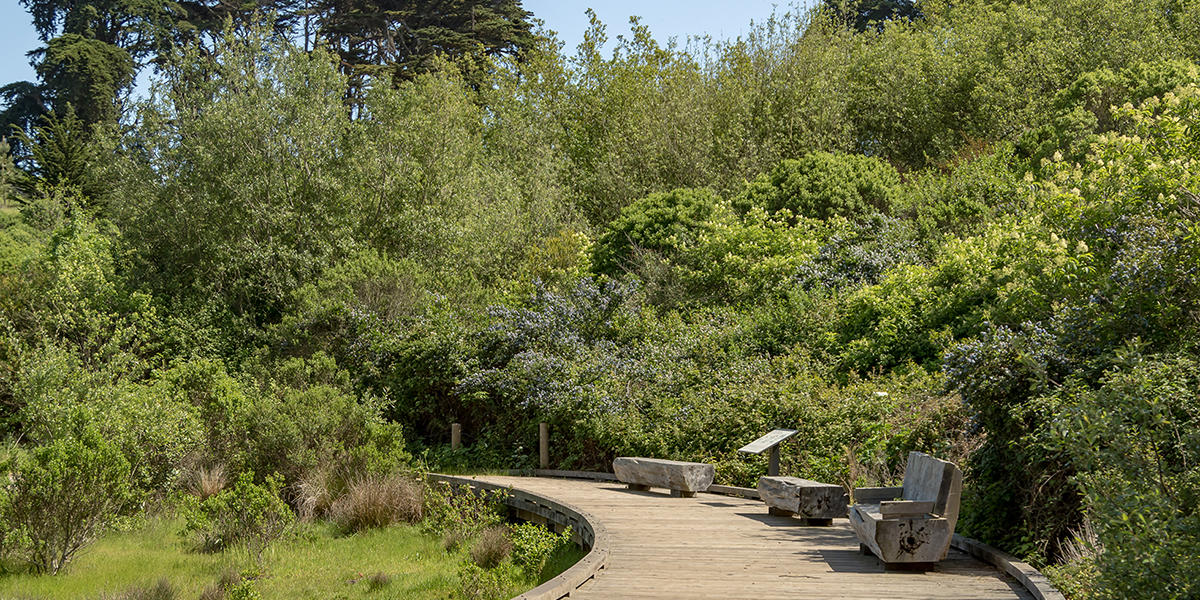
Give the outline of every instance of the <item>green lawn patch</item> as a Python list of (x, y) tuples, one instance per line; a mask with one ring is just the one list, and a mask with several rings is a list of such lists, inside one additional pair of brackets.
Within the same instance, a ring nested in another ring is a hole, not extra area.
[[(300, 524), (296, 534), (271, 546), (265, 553), (263, 572), (251, 583), (263, 600), (308, 598), (328, 600), (445, 599), (455, 597), (460, 589), (459, 568), (468, 557), (465, 547), (447, 553), (439, 539), (423, 533), (416, 526), (402, 525), (341, 536), (330, 523)], [(98, 540), (59, 576), (40, 576), (11, 572), (0, 575), (0, 598), (22, 600), (91, 600), (120, 594), (136, 587), (149, 587), (166, 578), (181, 600), (198, 598), (227, 572), (253, 572), (253, 563), (243, 550), (208, 554), (194, 551), (189, 540), (180, 536), (182, 519), (155, 517), (129, 531), (111, 533)], [(537, 581), (515, 580), (507, 597), (514, 596), (554, 576), (577, 561), (584, 553), (574, 547), (551, 556)]]

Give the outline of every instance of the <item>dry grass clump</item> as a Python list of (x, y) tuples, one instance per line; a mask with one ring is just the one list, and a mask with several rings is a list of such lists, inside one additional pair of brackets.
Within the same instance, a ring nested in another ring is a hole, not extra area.
[(377, 572), (369, 577), (367, 580), (368, 590), (373, 592), (390, 585), (392, 579), (390, 575), (382, 572)]
[(502, 526), (496, 526), (483, 531), (470, 552), (471, 560), (481, 568), (490, 569), (500, 564), (512, 552), (513, 544), (509, 537), (507, 528)]
[(1103, 547), (1095, 531), (1090, 518), (1085, 518), (1079, 528), (1072, 530), (1070, 538), (1064, 541), (1060, 547), (1061, 558), (1065, 562), (1080, 562), (1095, 561), (1101, 554)]
[(308, 471), (300, 478), (295, 487), (298, 513), (301, 519), (307, 521), (328, 514), (334, 501), (334, 493), (330, 490), (336, 480), (329, 469), (319, 468)]
[(187, 488), (189, 492), (203, 500), (216, 495), (224, 489), (227, 483), (224, 467), (220, 465), (197, 467), (187, 479)]
[(453, 552), (465, 545), (470, 539), (470, 533), (461, 529), (453, 529), (447, 531), (443, 534), (442, 541), (443, 548), (448, 552)]
[(223, 600), (227, 595), (230, 590), (242, 583), (244, 579), (242, 575), (236, 570), (231, 568), (226, 568), (221, 574), (215, 584), (208, 587), (200, 595), (199, 600)]
[(385, 527), (398, 522), (417, 523), (423, 516), (424, 492), (422, 482), (400, 475), (379, 476), (370, 475), (359, 478), (349, 485), (347, 491), (330, 506), (329, 512), (332, 519), (342, 529), (348, 531), (360, 531), (365, 529)]
[(174, 586), (165, 578), (161, 578), (154, 585), (147, 587), (140, 586), (131, 588), (115, 596), (102, 596), (102, 600), (176, 600), (178, 593)]

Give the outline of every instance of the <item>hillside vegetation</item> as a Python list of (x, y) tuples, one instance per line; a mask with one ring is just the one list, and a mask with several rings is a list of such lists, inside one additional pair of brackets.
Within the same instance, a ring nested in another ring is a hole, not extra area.
[[(720, 482), (751, 486), (767, 464), (735, 450), (775, 426), (801, 430), (785, 448), (784, 471), (850, 486), (897, 480), (909, 450), (925, 451), (965, 466), (966, 488), (959, 530), (1043, 566), (1072, 598), (1195, 598), (1200, 591), (1200, 3), (1194, 0), (925, 1), (916, 14), (861, 26), (832, 8), (778, 14), (739, 40), (661, 44), (634, 19), (631, 35), (610, 40), (597, 20), (573, 54), (539, 32), (520, 53), (437, 58), (400, 78), (343, 71), (334, 52), (304, 46), (258, 25), (233, 21), (207, 44), (181, 43), (163, 54), (149, 93), (106, 122), (58, 110), (16, 141), (21, 170), (3, 164), (7, 197), (20, 211), (0, 210), (0, 428), (10, 441), (1, 461), (13, 478), (0, 494), (0, 553), (27, 557), (36, 544), (36, 499), (68, 475), (97, 499), (80, 509), (100, 527), (175, 494), (207, 468), (243, 477), (291, 509), (323, 511), (360, 476), (408, 470), (535, 467), (538, 421), (550, 422), (554, 467), (607, 470), (618, 454), (713, 462)], [(465, 448), (448, 448), (451, 422), (463, 425)]]

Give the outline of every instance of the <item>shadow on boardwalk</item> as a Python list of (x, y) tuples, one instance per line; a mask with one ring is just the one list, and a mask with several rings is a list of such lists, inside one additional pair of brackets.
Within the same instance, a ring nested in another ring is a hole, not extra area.
[(482, 480), (519, 489), (579, 506), (605, 525), (610, 539), (610, 553), (606, 567), (593, 579), (571, 594), (571, 599), (718, 599), (791, 600), (795, 598), (980, 600), (1032, 598), (1013, 578), (956, 550), (931, 572), (885, 572), (878, 559), (860, 554), (858, 543), (846, 520), (838, 519), (829, 527), (807, 527), (798, 519), (768, 515), (763, 505), (757, 500), (702, 494), (695, 498), (673, 498), (659, 490), (633, 491), (611, 482), (494, 476), (478, 477)]

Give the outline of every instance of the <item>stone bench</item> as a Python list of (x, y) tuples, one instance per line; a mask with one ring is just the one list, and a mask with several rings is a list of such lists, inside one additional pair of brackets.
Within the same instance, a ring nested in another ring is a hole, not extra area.
[(928, 569), (947, 555), (958, 516), (963, 474), (955, 464), (913, 451), (909, 456), (902, 488), (865, 488), (855, 491), (856, 504), (850, 507), (848, 515), (864, 553), (870, 552), (884, 562), (886, 568)]
[(764, 476), (759, 479), (757, 487), (761, 499), (767, 504), (770, 515), (787, 516), (797, 515), (804, 519), (807, 525), (830, 525), (833, 519), (847, 516), (848, 496), (845, 489), (839, 485), (823, 483), (794, 477)]
[(669, 489), (673, 497), (694, 497), (696, 492), (706, 491), (712, 483), (715, 472), (713, 465), (660, 459), (632, 457), (618, 457), (613, 462), (613, 471), (619, 481), (628, 485), (631, 490), (647, 490), (652, 487)]

